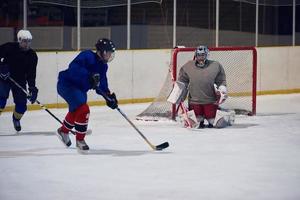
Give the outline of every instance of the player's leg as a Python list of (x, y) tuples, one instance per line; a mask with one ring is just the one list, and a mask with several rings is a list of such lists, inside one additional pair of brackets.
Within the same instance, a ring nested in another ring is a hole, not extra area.
[(90, 113), (89, 106), (85, 103), (78, 107), (75, 112), (76, 114), (75, 121), (76, 139), (76, 145), (79, 150), (89, 150), (89, 146), (86, 143), (84, 139), (87, 132), (88, 122)]
[[(76, 133), (76, 141), (81, 140), (85, 141), (84, 140), (84, 136), (80, 135), (79, 135), (77, 139), (77, 134), (79, 134), (83, 132), (86, 133), (86, 130), (79, 125), (85, 123), (83, 119), (84, 117), (89, 116), (89, 110), (87, 105), (86, 104), (87, 100), (87, 94), (75, 88), (71, 87), (66, 87), (62, 85), (58, 84), (57, 89), (58, 92), (60, 96), (64, 98), (64, 100), (68, 103), (69, 109), (69, 110), (68, 114), (67, 114), (63, 124), (59, 129), (58, 133), (61, 137), (59, 138), (64, 142), (66, 146), (70, 146), (71, 142), (69, 138), (69, 130), (70, 130), (74, 127), (75, 127)], [(81, 106), (85, 104), (87, 106)], [(87, 123), (85, 127), (87, 128)], [(88, 149), (88, 145), (87, 147), (84, 147)], [(77, 141), (76, 144), (78, 143)]]
[(0, 80), (0, 116), (5, 107), (7, 102), (7, 100), (9, 96), (10, 87), (8, 83), (1, 79)]
[(231, 110), (222, 110), (218, 109), (214, 120), (214, 127), (219, 128), (224, 128), (228, 126), (230, 126), (234, 123), (235, 119), (235, 111)]
[(199, 123), (199, 124), (198, 128), (204, 128), (204, 110), (202, 105), (198, 104), (196, 104), (190, 103), (189, 106), (189, 110), (194, 110), (196, 117)]
[(75, 113), (76, 107), (78, 107), (76, 99), (76, 89), (71, 87), (66, 87), (59, 83), (58, 82), (57, 88), (58, 94), (67, 102), (69, 109), (69, 111), (66, 115), (64, 120), (62, 126), (58, 128), (57, 133), (57, 134), (59, 138), (64, 144), (67, 147), (71, 146), (71, 141), (69, 137), (69, 131), (73, 129), (75, 125), (74, 126), (75, 116), (76, 115)]
[(72, 128), (73, 130), (75, 117), (75, 112), (68, 112), (65, 118), (61, 127), (59, 129), (58, 127), (57, 133), (62, 142), (64, 143), (66, 147), (68, 147), (72, 145), (71, 141), (69, 137), (69, 132)]
[[(12, 89), (13, 99), (15, 104), (15, 108), (12, 116), (14, 127), (16, 131), (21, 131), (21, 125), (20, 121), (27, 109), (27, 97), (25, 93), (18, 88), (16, 87), (12, 87)], [(25, 88), (24, 85), (23, 87)]]
[(207, 120), (209, 124), (208, 125), (209, 128), (213, 128), (213, 125), (217, 110), (218, 106), (214, 104), (206, 104), (204, 105), (203, 106), (204, 112), (204, 116)]

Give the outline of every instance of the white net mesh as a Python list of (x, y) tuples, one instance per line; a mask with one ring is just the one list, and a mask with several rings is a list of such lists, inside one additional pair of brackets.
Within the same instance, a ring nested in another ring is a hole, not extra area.
[(136, 119), (143, 120), (149, 120), (154, 121), (166, 119), (171, 119), (172, 117), (172, 104), (168, 102), (167, 103), (167, 98), (171, 91), (173, 87), (171, 76), (168, 71), (168, 74), (162, 88), (161, 89), (158, 95), (154, 100), (149, 107), (145, 109), (142, 113), (137, 116)]
[[(256, 94), (256, 52), (255, 48), (239, 47), (235, 47), (233, 48), (211, 48), (210, 51), (209, 59), (219, 61), (224, 68), (227, 80), (227, 87), (229, 95), (228, 99), (220, 106), (225, 109), (233, 109), (239, 114), (246, 114), (250, 115), (255, 114)], [(148, 120), (159, 120), (165, 118), (171, 119), (175, 117), (176, 113), (176, 106), (172, 106), (172, 104), (166, 101), (167, 98), (171, 91), (173, 86), (172, 81), (172, 76), (176, 80), (180, 67), (184, 65), (189, 60), (193, 59), (195, 48), (180, 48), (173, 51), (170, 70), (159, 94), (152, 104), (145, 110), (137, 116), (137, 119)], [(173, 71), (173, 75), (169, 73)]]

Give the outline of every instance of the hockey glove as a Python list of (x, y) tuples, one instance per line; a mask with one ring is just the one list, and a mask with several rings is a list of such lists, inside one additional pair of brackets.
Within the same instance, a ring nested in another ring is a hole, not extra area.
[(228, 97), (227, 93), (227, 89), (224, 85), (220, 85), (218, 89), (215, 90), (216, 97), (216, 101), (215, 104), (218, 105), (219, 105), (225, 102), (225, 101)]
[(37, 98), (38, 93), (38, 89), (34, 86), (35, 87), (29, 87), (29, 96), (27, 96), (28, 100), (32, 103), (31, 104), (35, 103), (35, 102)]
[(118, 107), (118, 101), (116, 97), (115, 93), (111, 93), (113, 94), (108, 94), (104, 97), (106, 101), (107, 106), (111, 108), (112, 109), (114, 109)]
[(97, 74), (92, 74), (90, 77), (90, 81), (89, 79), (92, 90), (93, 89), (97, 89), (95, 88), (99, 87), (100, 80), (100, 76), (97, 72)]
[(10, 75), (9, 68), (7, 64), (5, 63), (4, 62), (4, 58), (1, 58), (0, 61), (0, 78), (3, 78), (1, 79), (6, 80)]

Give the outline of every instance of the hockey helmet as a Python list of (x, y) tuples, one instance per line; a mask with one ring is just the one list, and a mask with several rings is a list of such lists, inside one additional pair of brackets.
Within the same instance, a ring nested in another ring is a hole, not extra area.
[(31, 41), (33, 37), (32, 36), (30, 32), (31, 31), (26, 30), (22, 30), (24, 29), (20, 30), (17, 34), (18, 43), (19, 42), (26, 40)]
[(207, 46), (201, 45), (202, 46), (198, 46), (195, 51), (195, 56), (198, 56), (205, 55), (205, 59), (206, 59), (209, 53), (209, 50)]
[(104, 38), (100, 39), (99, 39), (95, 45), (96, 49), (100, 52), (100, 55), (103, 61), (108, 62), (112, 61), (114, 59), (115, 51), (116, 49), (114, 44), (111, 40)]
[(196, 64), (197, 66), (204, 67), (209, 54), (209, 50), (207, 46), (201, 45), (202, 46), (198, 46), (195, 51), (195, 57), (197, 61)]
[(32, 36), (30, 32), (31, 31), (26, 30), (22, 30), (24, 29), (20, 30), (17, 34), (17, 38), (21, 48), (25, 50), (28, 50), (30, 47), (31, 42), (33, 37)]

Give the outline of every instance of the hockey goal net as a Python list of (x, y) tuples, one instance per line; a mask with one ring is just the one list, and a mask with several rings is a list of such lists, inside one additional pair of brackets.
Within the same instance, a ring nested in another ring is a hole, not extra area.
[[(218, 48), (209, 48), (210, 51), (208, 59), (217, 61), (224, 67), (227, 81), (228, 99), (220, 107), (233, 110), (238, 114), (255, 115), (256, 111), (256, 91), (257, 57), (257, 53), (255, 47), (220, 47)], [(173, 82), (177, 80), (179, 69), (189, 60), (193, 59), (195, 48), (176, 48), (172, 50), (170, 66), (166, 79), (158, 95), (150, 105), (141, 113), (137, 117), (137, 119), (146, 120), (175, 119), (177, 114), (176, 110), (176, 106), (166, 101), (173, 87)]]

